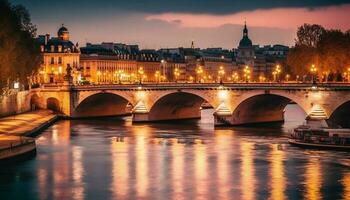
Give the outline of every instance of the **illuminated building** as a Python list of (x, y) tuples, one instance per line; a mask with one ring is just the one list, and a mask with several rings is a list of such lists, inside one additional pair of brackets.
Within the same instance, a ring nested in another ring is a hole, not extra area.
[[(161, 71), (161, 62), (157, 53), (153, 50), (139, 50), (136, 45), (128, 45), (117, 43), (90, 44), (88, 43), (86, 47), (81, 48), (82, 52), (80, 62), (82, 70), (82, 76), (89, 82), (93, 84), (128, 83), (149, 82), (156, 82), (160, 80), (163, 81), (162, 77), (156, 77), (155, 74), (157, 71)], [(162, 73), (160, 76), (164, 76)]]
[(57, 33), (57, 37), (52, 37), (48, 34), (44, 35), (39, 35), (37, 40), (40, 44), (40, 49), (42, 56), (42, 61), (39, 73), (39, 79), (41, 83), (60, 83), (64, 81), (64, 76), (66, 72), (67, 67), (71, 67), (72, 71), (73, 81), (77, 83), (80, 76), (79, 68), (80, 52), (78, 44), (74, 45), (69, 39), (70, 35), (68, 29), (62, 25), (59, 29)]
[(238, 48), (234, 50), (235, 52), (235, 61), (236, 59), (235, 67), (235, 71), (242, 71), (246, 65), (252, 67), (252, 79), (256, 81), (262, 76), (272, 80), (273, 78), (271, 75), (274, 68), (276, 64), (280, 64), (284, 66), (286, 65), (285, 63), (289, 47), (281, 45), (266, 45), (262, 47), (258, 45), (254, 45), (248, 35), (248, 29), (246, 24), (244, 24), (243, 32), (243, 36), (239, 43)]

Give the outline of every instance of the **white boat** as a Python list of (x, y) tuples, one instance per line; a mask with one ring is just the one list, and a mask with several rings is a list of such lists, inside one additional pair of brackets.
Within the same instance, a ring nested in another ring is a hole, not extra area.
[(303, 125), (296, 128), (289, 139), (289, 143), (298, 146), (309, 148), (329, 149), (336, 150), (346, 150), (346, 151), (350, 150), (350, 129), (345, 129), (319, 128), (311, 128), (313, 127)]

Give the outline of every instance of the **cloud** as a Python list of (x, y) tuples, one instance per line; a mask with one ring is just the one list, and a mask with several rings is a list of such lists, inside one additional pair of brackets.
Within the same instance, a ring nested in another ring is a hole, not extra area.
[(269, 9), (282, 7), (287, 8), (310, 8), (335, 5), (340, 5), (349, 3), (349, 0), (262, 0), (247, 0), (243, 1), (239, 0), (127, 0), (129, 1), (121, 0), (71, 0), (10, 0), (11, 2), (23, 4), (38, 12), (44, 12), (47, 17), (51, 15), (46, 11), (63, 14), (62, 13), (68, 14), (66, 12), (78, 14), (100, 14), (118, 12), (127, 12), (150, 13), (156, 14), (173, 12), (171, 13), (185, 13), (208, 14), (230, 14), (245, 11), (250, 11), (258, 9)]
[(214, 28), (229, 24), (242, 24), (246, 19), (249, 26), (274, 28), (291, 29), (295, 29), (304, 23), (313, 23), (320, 24), (328, 28), (335, 28), (343, 30), (350, 29), (350, 25), (348, 21), (350, 18), (350, 4), (338, 6), (321, 7), (311, 9), (305, 8), (285, 8), (263, 9), (259, 9), (252, 11), (246, 11), (232, 14), (224, 15), (199, 14), (187, 13), (172, 13), (154, 14), (146, 16), (146, 20), (161, 20), (170, 23), (177, 22), (176, 24), (181, 27), (210, 28)]

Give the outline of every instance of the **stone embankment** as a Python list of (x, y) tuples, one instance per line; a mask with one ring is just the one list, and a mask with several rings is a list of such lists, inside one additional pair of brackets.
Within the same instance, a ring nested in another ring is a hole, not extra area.
[(39, 110), (37, 111), (29, 112), (21, 114), (0, 118), (0, 160), (11, 158), (17, 156), (35, 151), (35, 141), (33, 138), (27, 137), (45, 128), (51, 124), (56, 121), (57, 117), (52, 111), (46, 110)]

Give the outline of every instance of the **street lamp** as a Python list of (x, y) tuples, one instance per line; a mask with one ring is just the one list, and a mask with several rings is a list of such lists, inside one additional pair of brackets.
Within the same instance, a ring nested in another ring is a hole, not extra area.
[(155, 73), (156, 82), (159, 83), (160, 81), (159, 82), (160, 76), (160, 71), (157, 70)]
[(199, 82), (201, 82), (201, 75), (203, 72), (203, 70), (201, 66), (198, 66), (196, 70), (197, 80)]
[(138, 72), (140, 80), (139, 80), (141, 85), (142, 81), (144, 74), (143, 76), (144, 72), (143, 67), (139, 67)]
[(100, 83), (101, 79), (100, 81), (101, 77), (101, 73), (102, 75), (101, 71), (97, 71), (97, 83)]
[(274, 79), (275, 81), (279, 81), (279, 75), (281, 72), (281, 68), (279, 64), (277, 64), (273, 73)]
[(259, 78), (259, 82), (265, 82), (266, 79), (264, 75), (260, 75)]
[(312, 81), (313, 83), (316, 82), (315, 77), (317, 70), (317, 69), (314, 64), (312, 64), (310, 70), (310, 71), (312, 75)]
[(235, 72), (232, 74), (232, 78), (233, 82), (238, 82), (239, 77), (237, 72)]
[(288, 82), (290, 77), (290, 75), (288, 73), (285, 78), (286, 78), (286, 82)]
[(243, 69), (245, 81), (248, 83), (250, 78), (251, 71), (248, 65), (246, 65), (244, 69)]
[(225, 73), (224, 67), (222, 66), (221, 65), (218, 71), (219, 79), (221, 85), (223, 81), (222, 79)]
[(179, 69), (177, 68), (175, 68), (174, 71), (175, 82), (177, 82), (178, 78), (180, 74)]

